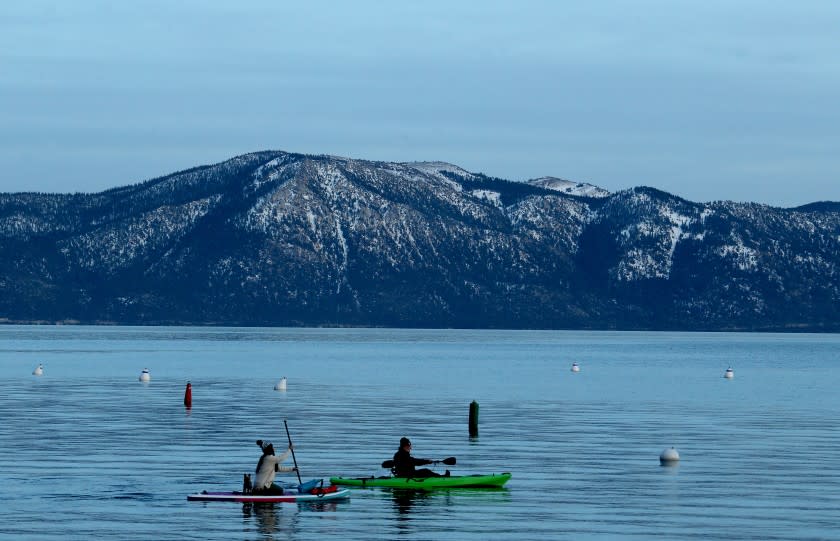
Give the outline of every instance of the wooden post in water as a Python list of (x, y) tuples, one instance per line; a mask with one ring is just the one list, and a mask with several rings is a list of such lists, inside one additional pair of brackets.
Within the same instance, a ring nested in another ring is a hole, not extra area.
[(473, 400), (470, 405), (469, 412), (469, 436), (475, 438), (473, 437), (478, 437), (478, 428), (479, 406), (477, 402)]

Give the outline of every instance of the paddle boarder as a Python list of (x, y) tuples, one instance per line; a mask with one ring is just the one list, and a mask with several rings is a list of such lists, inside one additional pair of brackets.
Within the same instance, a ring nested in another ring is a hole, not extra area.
[(253, 482), (253, 494), (283, 494), (283, 488), (273, 482), (276, 472), (291, 472), (298, 471), (294, 466), (281, 466), (280, 464), (290, 456), (292, 451), (292, 445), (281, 455), (275, 457), (275, 451), (272, 443), (261, 440), (257, 440), (257, 444), (263, 451), (256, 468), (255, 480)]
[(393, 470), (395, 477), (408, 477), (412, 478), (433, 477), (440, 477), (449, 476), (448, 469), (444, 475), (439, 474), (427, 468), (417, 469), (414, 467), (435, 463), (431, 460), (411, 457), (411, 449), (412, 445), (410, 441), (407, 437), (400, 438), (399, 450), (394, 454), (393, 461), (394, 463)]

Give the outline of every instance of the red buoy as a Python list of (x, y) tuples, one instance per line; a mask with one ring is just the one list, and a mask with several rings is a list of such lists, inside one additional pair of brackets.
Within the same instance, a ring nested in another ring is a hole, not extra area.
[(184, 398), (184, 406), (187, 408), (191, 408), (192, 404), (192, 400), (191, 383), (187, 382), (186, 387)]

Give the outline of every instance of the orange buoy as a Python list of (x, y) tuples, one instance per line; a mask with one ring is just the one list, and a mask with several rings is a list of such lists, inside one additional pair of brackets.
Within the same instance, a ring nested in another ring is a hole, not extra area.
[(191, 408), (192, 404), (192, 400), (191, 383), (189, 382), (186, 384), (186, 388), (184, 398), (184, 406), (187, 408)]

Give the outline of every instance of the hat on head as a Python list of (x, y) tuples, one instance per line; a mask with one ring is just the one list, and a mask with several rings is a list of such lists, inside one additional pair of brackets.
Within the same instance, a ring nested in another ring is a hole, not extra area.
[(402, 437), (400, 440), (400, 446), (401, 448), (411, 444), (410, 440), (406, 437)]
[(267, 441), (260, 440), (256, 440), (256, 444), (264, 451), (270, 447), (272, 447), (272, 443)]

